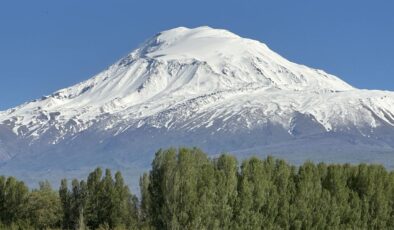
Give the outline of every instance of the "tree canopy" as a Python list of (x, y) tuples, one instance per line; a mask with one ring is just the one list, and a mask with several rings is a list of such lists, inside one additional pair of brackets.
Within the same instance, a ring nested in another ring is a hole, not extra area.
[(37, 189), (30, 190), (23, 182), (11, 177), (0, 177), (0, 229), (229, 229), (394, 229), (394, 172), (390, 172), (380, 165), (318, 164), (307, 162), (299, 166), (293, 166), (280, 159), (251, 157), (240, 162), (232, 155), (224, 154), (213, 158), (197, 148), (171, 149), (157, 151), (150, 171), (143, 174), (140, 180), (140, 200), (131, 193), (120, 172), (114, 174), (108, 169), (97, 168), (84, 180), (61, 181), (58, 191), (53, 190), (48, 182), (41, 182)]

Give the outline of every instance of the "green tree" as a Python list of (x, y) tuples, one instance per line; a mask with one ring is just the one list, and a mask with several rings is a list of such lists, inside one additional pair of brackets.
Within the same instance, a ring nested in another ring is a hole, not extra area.
[(72, 218), (71, 198), (71, 196), (70, 192), (68, 188), (68, 183), (66, 179), (62, 179), (61, 182), (59, 190), (59, 196), (62, 208), (62, 225), (63, 229), (72, 229), (74, 226), (74, 221)]
[[(213, 163), (201, 150), (195, 148), (191, 149), (181, 148), (179, 150), (171, 149), (157, 152), (152, 165), (152, 169), (150, 173), (148, 190), (149, 194), (144, 196), (149, 198), (152, 221), (152, 225), (156, 228), (161, 229), (179, 229), (183, 228), (192, 229), (204, 229), (215, 226), (216, 222), (214, 209), (215, 193), (216, 188), (215, 183), (215, 169)], [(142, 203), (146, 205), (144, 197)]]
[[(243, 226), (247, 226), (253, 229), (274, 228), (271, 216), (277, 214), (275, 209), (271, 207), (272, 202), (276, 202), (276, 194), (272, 194), (275, 190), (271, 177), (269, 169), (271, 166), (272, 162), (264, 162), (256, 157), (252, 157), (242, 163), (238, 191), (239, 195), (238, 199), (236, 223), (237, 228), (243, 228)], [(268, 213), (269, 210), (273, 210), (274, 214)]]
[(290, 166), (283, 160), (277, 160), (274, 171), (273, 180), (275, 184), (277, 189), (275, 198), (276, 204), (275, 209), (276, 207), (276, 215), (274, 218), (274, 224), (277, 229), (290, 229), (290, 206), (294, 192), (294, 169)]
[(40, 182), (40, 188), (32, 191), (29, 195), (28, 204), (26, 208), (30, 222), (34, 228), (38, 229), (42, 229), (57, 228), (61, 226), (61, 220), (62, 216), (61, 209), (61, 202), (59, 197), (57, 193), (53, 190), (48, 182)]
[(121, 173), (117, 172), (115, 175), (114, 190), (114, 195), (112, 201), (114, 204), (114, 210), (111, 214), (112, 222), (114, 223), (114, 227), (124, 226), (129, 229), (138, 227), (138, 201), (136, 197), (130, 191), (127, 185), (125, 185), (123, 177)]
[(176, 156), (177, 154), (175, 149), (168, 149), (166, 150), (159, 150), (156, 155), (152, 163), (152, 169), (150, 172), (150, 177), (149, 190), (151, 201), (150, 211), (152, 219), (152, 225), (157, 229), (168, 229), (171, 227), (176, 227), (170, 225), (169, 222), (173, 222), (177, 220), (171, 215), (176, 209), (176, 204), (177, 200), (173, 196), (175, 195), (170, 192), (176, 192), (178, 188), (176, 186), (174, 182), (175, 172), (175, 168), (177, 163)]
[(318, 212), (324, 211), (321, 207), (321, 199), (323, 191), (321, 181), (321, 177), (318, 168), (314, 164), (310, 162), (305, 162), (299, 169), (297, 176), (295, 177), (296, 189), (294, 200), (292, 204), (291, 211), (295, 213), (295, 218), (292, 222), (291, 228), (296, 229), (315, 229), (313, 228), (321, 229), (326, 227), (324, 216), (323, 216)]
[(226, 155), (222, 155), (217, 159), (215, 160), (214, 165), (215, 165), (216, 189), (215, 203), (214, 208), (216, 220), (215, 226), (220, 229), (229, 229), (233, 227), (234, 223), (236, 202), (238, 194), (237, 188), (238, 184), (238, 164), (236, 158), (232, 156)]
[(29, 195), (29, 191), (26, 185), (22, 181), (17, 181), (14, 177), (10, 177), (6, 178), (2, 177), (0, 179), (0, 206), (1, 210), (0, 215), (0, 222), (6, 225), (10, 225), (13, 223), (20, 223), (26, 221), (26, 209), (28, 202)]
[(86, 203), (85, 216), (86, 222), (88, 227), (94, 229), (98, 228), (101, 223), (100, 217), (99, 212), (100, 214), (100, 209), (102, 209), (101, 205), (100, 195), (103, 191), (103, 188), (101, 182), (102, 172), (101, 168), (98, 168), (89, 174), (87, 181), (87, 198)]
[(141, 198), (140, 209), (139, 213), (140, 227), (144, 229), (148, 229), (153, 228), (152, 223), (152, 215), (151, 210), (152, 202), (150, 193), (149, 189), (150, 185), (150, 176), (148, 173), (144, 173), (142, 177), (140, 179), (140, 190)]
[[(76, 188), (73, 194), (81, 194), (75, 197), (76, 200), (81, 200), (78, 204), (83, 204), (79, 209), (79, 223), (81, 218), (84, 218), (88, 227), (94, 229), (105, 226), (107, 226), (111, 229), (120, 228), (127, 228), (129, 229), (136, 228), (138, 223), (138, 212), (137, 207), (138, 201), (136, 197), (132, 195), (128, 188), (124, 183), (123, 178), (120, 172), (116, 172), (115, 181), (109, 168), (105, 170), (105, 174), (102, 178), (102, 170), (98, 168), (88, 176), (87, 184), (85, 187), (84, 183), (80, 183), (77, 190)], [(75, 183), (75, 188), (79, 183)]]

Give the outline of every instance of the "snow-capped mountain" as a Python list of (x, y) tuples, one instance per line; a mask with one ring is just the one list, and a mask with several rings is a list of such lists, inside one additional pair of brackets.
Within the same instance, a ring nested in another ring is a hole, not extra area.
[(198, 146), (213, 154), (229, 151), (242, 156), (256, 153), (276, 155), (297, 163), (307, 160), (345, 162), (378, 162), (394, 168), (394, 92), (356, 89), (340, 79), (323, 71), (292, 63), (269, 49), (266, 45), (257, 41), (240, 37), (228, 31), (204, 27), (192, 29), (180, 27), (157, 34), (127, 56), (94, 77), (81, 83), (0, 113), (0, 174), (15, 175), (32, 183), (45, 178), (56, 180), (67, 175), (81, 177), (97, 165), (123, 170), (134, 184), (142, 171), (148, 167), (155, 151), (160, 147), (177, 146)]

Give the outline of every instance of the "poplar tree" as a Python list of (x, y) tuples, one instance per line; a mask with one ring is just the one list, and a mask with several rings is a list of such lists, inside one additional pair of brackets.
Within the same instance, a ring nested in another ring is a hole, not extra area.
[(271, 228), (270, 223), (268, 221), (265, 208), (266, 208), (269, 200), (270, 182), (263, 161), (255, 157), (253, 157), (242, 162), (239, 184), (239, 192), (237, 210), (237, 228), (241, 228), (246, 225), (252, 229), (260, 229), (264, 227)]
[(216, 227), (220, 229), (229, 229), (233, 227), (235, 223), (235, 212), (236, 204), (238, 193), (237, 189), (238, 183), (238, 165), (236, 158), (232, 156), (226, 155), (222, 155), (214, 161), (215, 167), (216, 192), (215, 201), (215, 206), (214, 206), (216, 221), (219, 223), (216, 223)]

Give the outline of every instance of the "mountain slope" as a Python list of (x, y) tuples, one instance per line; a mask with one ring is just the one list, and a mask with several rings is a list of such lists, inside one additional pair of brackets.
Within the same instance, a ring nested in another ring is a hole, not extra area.
[(241, 155), (256, 153), (279, 155), (296, 162), (307, 159), (343, 162), (380, 162), (389, 167), (394, 166), (394, 92), (359, 90), (349, 85), (340, 79), (323, 71), (292, 63), (272, 51), (265, 45), (257, 41), (242, 38), (228, 31), (202, 27), (191, 29), (181, 27), (159, 33), (130, 54), (94, 77), (77, 85), (57, 91), (53, 94), (0, 113), (0, 173), (15, 174), (33, 183), (43, 176), (56, 180), (67, 172), (79, 177), (96, 165), (102, 165), (127, 171), (134, 182), (141, 171), (149, 164), (155, 150), (160, 147), (186, 145), (200, 146), (213, 154), (225, 151), (232, 151)]

